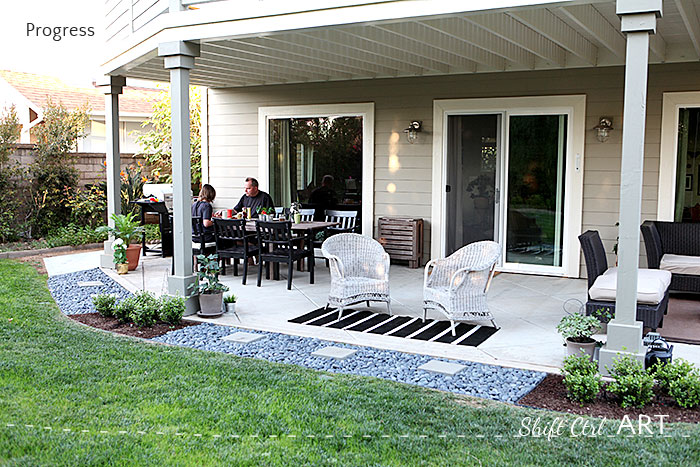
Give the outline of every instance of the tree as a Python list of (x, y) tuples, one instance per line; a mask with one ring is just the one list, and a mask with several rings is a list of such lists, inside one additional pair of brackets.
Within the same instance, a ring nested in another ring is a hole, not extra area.
[(21, 171), (18, 164), (10, 164), (10, 157), (20, 137), (21, 128), (14, 105), (9, 108), (5, 108), (0, 116), (0, 205), (2, 209), (0, 213), (0, 242), (6, 242), (18, 239), (22, 226), (18, 224), (16, 215), (20, 204), (18, 197), (20, 190)]
[[(137, 136), (136, 141), (139, 145), (142, 153), (152, 170), (152, 175), (166, 182), (172, 183), (172, 151), (171, 98), (169, 92), (163, 91), (161, 96), (153, 105), (153, 112), (150, 118), (142, 123), (142, 127), (151, 126), (151, 130)], [(191, 180), (193, 188), (197, 188), (196, 192), (201, 181), (201, 99), (199, 87), (190, 87), (190, 136)]]
[(76, 156), (72, 151), (76, 148), (78, 140), (85, 136), (85, 128), (89, 121), (87, 105), (68, 111), (60, 102), (56, 104), (49, 100), (43, 112), (43, 122), (32, 129), (36, 140), (36, 161), (28, 168), (31, 179), (31, 192), (30, 209), (27, 215), (29, 236), (43, 235), (58, 227), (65, 225), (70, 220), (71, 208), (65, 204), (66, 196), (75, 190), (78, 180), (78, 171), (72, 166)]

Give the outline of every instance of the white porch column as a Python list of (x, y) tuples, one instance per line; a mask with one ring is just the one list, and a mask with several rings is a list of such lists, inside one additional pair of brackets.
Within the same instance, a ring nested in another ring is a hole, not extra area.
[[(159, 44), (159, 56), (164, 57), (164, 67), (170, 70), (172, 141), (173, 219), (173, 248), (174, 275), (168, 278), (168, 292), (172, 295), (186, 296), (190, 294), (189, 287), (195, 280), (192, 269), (191, 187), (189, 96), (189, 70), (194, 67), (194, 57), (199, 56), (199, 44), (188, 42), (178, 41)], [(187, 315), (198, 310), (198, 299), (187, 299)]]
[(656, 32), (656, 18), (662, 16), (662, 0), (617, 0), (617, 13), (621, 20), (621, 29), (627, 38), (625, 75), (620, 202), (619, 249), (617, 295), (615, 317), (608, 325), (607, 344), (601, 349), (599, 367), (602, 374), (608, 374), (604, 367), (612, 367), (613, 358), (620, 353), (628, 353), (643, 361), (645, 349), (642, 343), (642, 323), (636, 320), (637, 287), (643, 170), (649, 43), (649, 35)]
[[(119, 112), (118, 97), (126, 83), (125, 77), (119, 76), (105, 76), (98, 84), (105, 94), (105, 144), (107, 188), (107, 207), (108, 225), (113, 227), (114, 223), (111, 218), (112, 214), (120, 214), (121, 201), (120, 158), (119, 135)], [(113, 268), (112, 237), (104, 242), (104, 250), (100, 258), (100, 266), (104, 268)]]

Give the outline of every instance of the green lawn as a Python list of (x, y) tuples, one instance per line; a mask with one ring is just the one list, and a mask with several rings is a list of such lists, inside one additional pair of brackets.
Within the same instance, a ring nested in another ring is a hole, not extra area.
[[(377, 379), (330, 374), (220, 354), (146, 343), (85, 328), (61, 316), (47, 289), (46, 280), (27, 265), (0, 260), (0, 465), (145, 465), (203, 465), (214, 464), (283, 465), (337, 465), (590, 464), (633, 464), (649, 458), (656, 465), (688, 462), (700, 456), (700, 430), (693, 426), (673, 425), (667, 428), (668, 437), (608, 436), (617, 430), (617, 424), (608, 423), (602, 435), (595, 438), (572, 437), (566, 433), (554, 438), (517, 437), (524, 417), (542, 417), (541, 424), (549, 424), (561, 415), (436, 392)], [(571, 424), (575, 418), (565, 417), (564, 422)]]

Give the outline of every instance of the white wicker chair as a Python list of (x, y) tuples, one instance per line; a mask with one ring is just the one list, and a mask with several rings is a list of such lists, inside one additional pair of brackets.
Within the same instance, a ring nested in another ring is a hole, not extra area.
[(366, 301), (368, 306), (370, 301), (386, 302), (389, 314), (391, 314), (389, 290), (389, 275), (390, 261), (389, 256), (377, 241), (369, 237), (353, 233), (341, 233), (332, 236), (324, 241), (322, 248), (323, 255), (329, 260), (329, 266), (331, 274), (331, 283), (327, 306), (334, 306), (339, 308), (338, 320), (342, 317), (343, 309), (350, 305)]
[(494, 241), (480, 241), (465, 246), (455, 252), (447, 258), (431, 260), (425, 267), (424, 278), (424, 301), (423, 320), (425, 320), (428, 309), (435, 309), (445, 314), (452, 324), (452, 334), (455, 335), (455, 321), (481, 321), (490, 320), (493, 327), (497, 327), (493, 317), (487, 306), (486, 296), (494, 271), (495, 265), (500, 255), (500, 246)]

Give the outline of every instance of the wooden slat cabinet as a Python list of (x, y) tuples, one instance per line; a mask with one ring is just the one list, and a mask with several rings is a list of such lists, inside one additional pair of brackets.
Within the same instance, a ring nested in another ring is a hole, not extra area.
[(423, 252), (423, 219), (415, 218), (398, 218), (380, 217), (378, 220), (378, 239), (392, 260), (405, 260), (409, 262), (409, 267), (413, 268), (417, 268), (421, 266), (421, 260)]

